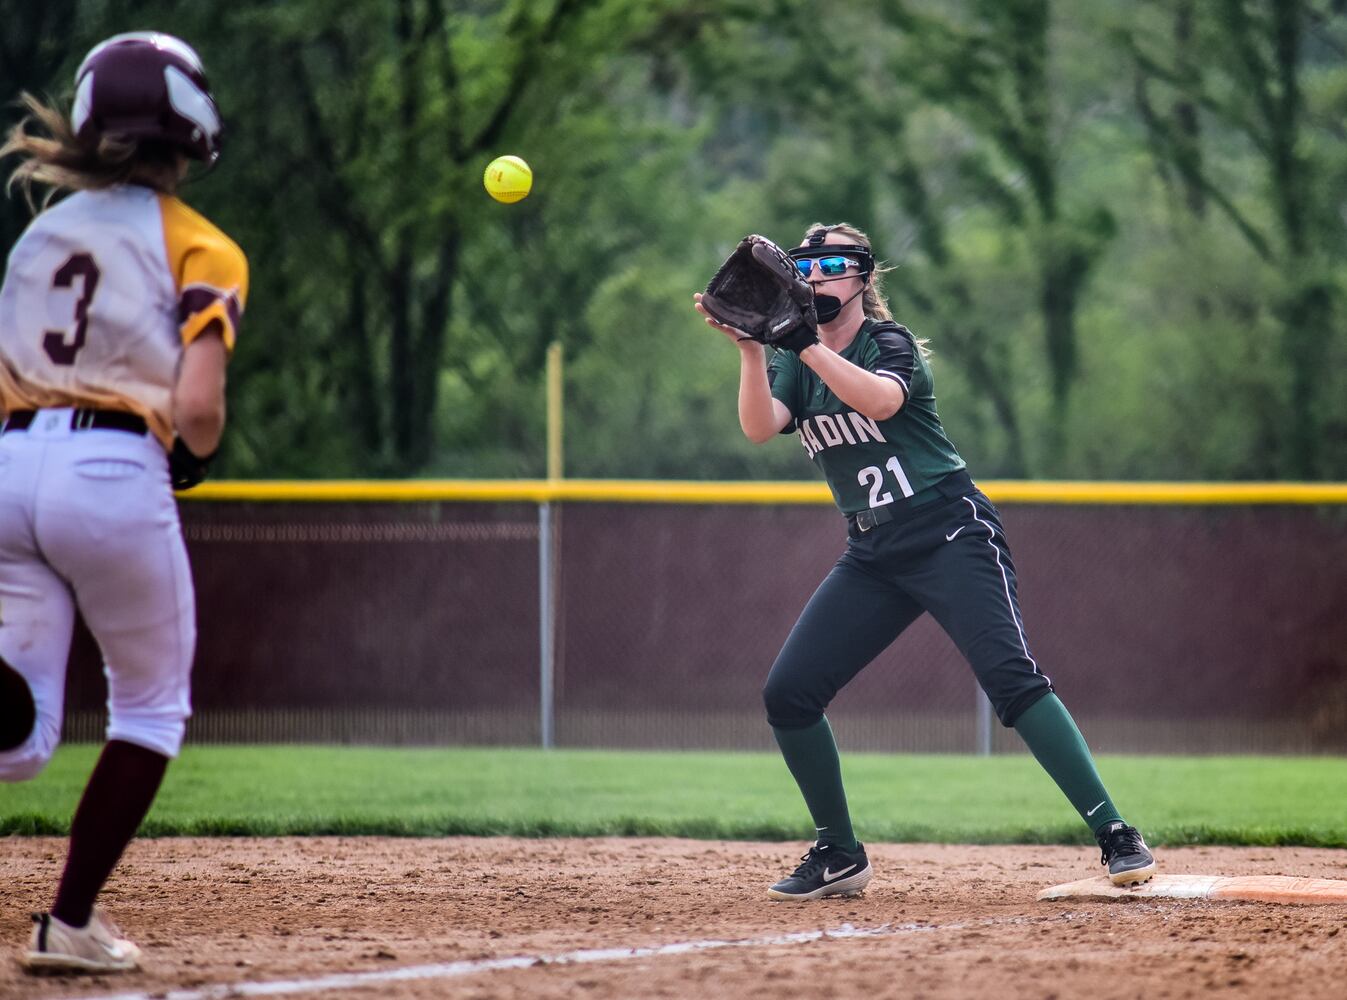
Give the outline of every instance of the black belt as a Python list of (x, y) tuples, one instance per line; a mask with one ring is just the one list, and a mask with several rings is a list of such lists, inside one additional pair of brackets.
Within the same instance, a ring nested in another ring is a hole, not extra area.
[[(135, 434), (145, 434), (148, 428), (145, 420), (140, 416), (122, 411), (82, 408), (71, 411), (70, 429), (75, 431), (93, 429), (117, 430)], [(9, 413), (0, 429), (0, 434), (16, 431), (23, 431), (29, 428), (38, 415), (38, 411), (30, 410), (17, 410)]]
[(959, 470), (947, 475), (935, 484), (920, 491), (909, 497), (899, 499), (890, 504), (858, 512), (847, 517), (849, 535), (854, 538), (869, 531), (878, 526), (901, 518), (942, 498), (952, 499), (973, 492), (976, 488), (966, 470)]

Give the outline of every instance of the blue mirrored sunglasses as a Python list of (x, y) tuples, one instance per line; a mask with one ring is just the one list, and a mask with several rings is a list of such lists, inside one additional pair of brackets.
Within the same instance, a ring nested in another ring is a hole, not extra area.
[(848, 266), (861, 268), (857, 262), (849, 258), (841, 256), (828, 256), (817, 258), (796, 258), (794, 262), (803, 277), (808, 278), (812, 273), (814, 264), (817, 264), (821, 273), (826, 276), (838, 276), (844, 274)]

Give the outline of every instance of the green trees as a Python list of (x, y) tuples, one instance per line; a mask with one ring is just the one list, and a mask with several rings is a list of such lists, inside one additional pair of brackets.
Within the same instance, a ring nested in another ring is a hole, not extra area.
[[(1069, 136), (1063, 118), (1079, 104), (1079, 95), (1064, 94), (1059, 85), (1066, 76), (1054, 47), (1054, 7), (1048, 0), (983, 0), (969, 5), (959, 20), (916, 12), (914, 4), (888, 3), (889, 20), (902, 30), (903, 39), (892, 67), (907, 74), (921, 102), (948, 110), (962, 123), (971, 142), (956, 154), (953, 164), (971, 201), (986, 204), (998, 214), (1000, 227), (1017, 239), (1032, 261), (1031, 273), (1041, 320), (1051, 406), (1044, 429), (1044, 465), (1060, 465), (1069, 427), (1071, 394), (1080, 373), (1077, 315), (1085, 289), (1116, 229), (1115, 216), (1100, 195), (1083, 196), (1067, 177)], [(1013, 389), (982, 375), (976, 384), (991, 395), (1008, 429), (1015, 428)], [(926, 230), (935, 262), (948, 253), (932, 220)], [(930, 214), (924, 192), (909, 197), (909, 209), (916, 218)], [(1020, 443), (1014, 436), (1009, 440), (1013, 462), (1024, 472)], [(958, 294), (947, 304), (960, 308)]]
[[(1340, 425), (1341, 396), (1330, 402), (1332, 358), (1341, 359), (1342, 262), (1347, 240), (1342, 221), (1343, 122), (1347, 28), (1331, 6), (1293, 0), (1271, 4), (1232, 0), (1198, 7), (1187, 0), (1155, 14), (1172, 16), (1172, 33), (1148, 31), (1144, 22), (1119, 32), (1135, 63), (1138, 108), (1145, 123), (1161, 170), (1184, 187), (1186, 209), (1199, 225), (1210, 209), (1225, 216), (1274, 278), (1268, 309), (1279, 331), (1277, 406), (1266, 411), (1264, 436), (1278, 454), (1269, 470), (1298, 478), (1316, 478), (1328, 473), (1328, 427)], [(1236, 141), (1247, 147), (1243, 162), (1258, 181), (1250, 190), (1247, 177), (1222, 176), (1222, 164), (1210, 148)], [(1156, 110), (1151, 93), (1158, 91), (1173, 109), (1169, 115)]]
[[(0, 22), (6, 26), (0, 37), (0, 94), (5, 101), (16, 99), (21, 91), (29, 91), (40, 97), (78, 48), (78, 41), (70, 38), (67, 29), (71, 21), (77, 0), (54, 0), (50, 3), (34, 4), (19, 0), (0, 0)], [(0, 200), (0, 248), (6, 255), (30, 217), (26, 205), (13, 199)], [(0, 118), (7, 128), (14, 116), (7, 115)]]
[[(1, 0), (0, 87), (70, 95), (70, 72), (89, 43), (113, 31), (152, 26), (184, 35), (201, 49), (226, 116), (227, 146), (220, 168), (184, 193), (242, 243), (253, 265), (253, 294), (231, 375), (231, 430), (220, 471), (233, 476), (540, 475), (544, 465), (542, 367), (548, 342), (567, 345), (567, 471), (575, 476), (808, 477), (802, 456), (784, 441), (756, 449), (739, 438), (734, 417), (735, 359), (691, 312), (690, 297), (741, 234), (755, 230), (789, 241), (815, 220), (859, 223), (894, 269), (887, 277), (896, 313), (934, 346), (942, 416), (979, 475), (1260, 478), (1347, 477), (1347, 400), (1342, 333), (1347, 163), (1347, 15), (1338, 3), (1152, 0), (1121, 8), (1103, 1), (979, 0), (960, 5), (914, 0), (842, 5), (603, 0), (455, 4), (430, 0), (155, 2)], [(501, 207), (480, 190), (484, 163), (507, 151), (531, 161), (538, 183), (524, 203)], [(7, 247), (27, 220), (26, 207), (0, 202), (0, 239)]]

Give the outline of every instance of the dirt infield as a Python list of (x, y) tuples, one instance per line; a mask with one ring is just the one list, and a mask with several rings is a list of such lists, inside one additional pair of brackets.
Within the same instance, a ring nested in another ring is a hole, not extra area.
[[(1034, 901), (1042, 887), (1098, 873), (1098, 854), (1089, 848), (871, 845), (876, 878), (863, 898), (799, 904), (773, 903), (762, 892), (803, 850), (795, 845), (635, 839), (570, 840), (325, 838), (143, 840), (133, 845), (104, 897), (109, 912), (147, 952), (147, 971), (119, 977), (30, 979), (13, 962), (28, 931), (27, 912), (47, 906), (63, 855), (64, 841), (47, 838), (0, 838), (0, 998), (53, 998), (191, 990), (225, 997), (229, 983), (296, 981), (293, 997), (365, 996), (498, 998), (756, 997), (1176, 997), (1200, 996), (1328, 998), (1347, 996), (1347, 906), (1285, 906), (1176, 900), (1061, 904)], [(1186, 848), (1156, 851), (1163, 871), (1202, 874), (1280, 874), (1347, 879), (1347, 851)], [(384, 977), (326, 988), (316, 978), (365, 971)], [(393, 970), (435, 964), (424, 976), (399, 981), (387, 977)], [(513, 958), (519, 967), (482, 967), (487, 960)], [(570, 953), (570, 963), (530, 961)], [(834, 938), (809, 935), (850, 927)], [(626, 948), (664, 949), (632, 956)]]

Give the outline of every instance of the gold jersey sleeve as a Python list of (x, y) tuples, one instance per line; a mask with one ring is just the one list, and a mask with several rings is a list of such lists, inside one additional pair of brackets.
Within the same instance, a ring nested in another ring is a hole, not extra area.
[(234, 348), (248, 290), (248, 267), (245, 255), (233, 241), (205, 218), (175, 197), (160, 196), (160, 204), (168, 262), (178, 291), (178, 321), (181, 340), (185, 346), (207, 331), (219, 332), (230, 353)]

